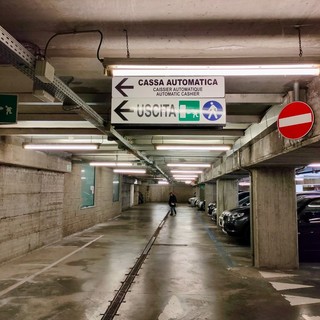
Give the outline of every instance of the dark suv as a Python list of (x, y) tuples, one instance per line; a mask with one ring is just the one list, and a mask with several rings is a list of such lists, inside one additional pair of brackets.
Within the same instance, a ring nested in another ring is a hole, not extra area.
[[(302, 194), (297, 194), (297, 209), (298, 231), (299, 255), (300, 261), (320, 261), (320, 194), (315, 193), (311, 194), (306, 193)], [(250, 206), (246, 206), (244, 207), (240, 207), (230, 210), (230, 214), (227, 218), (224, 224), (224, 229), (229, 235), (238, 237), (250, 243)]]

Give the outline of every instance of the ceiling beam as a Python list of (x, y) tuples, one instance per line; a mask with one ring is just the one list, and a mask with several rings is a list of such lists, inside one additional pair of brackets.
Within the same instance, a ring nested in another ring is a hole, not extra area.
[(275, 104), (279, 104), (283, 102), (283, 95), (281, 94), (271, 94), (273, 93), (265, 94), (248, 93), (244, 93), (242, 94), (227, 94), (225, 95), (226, 103), (229, 104), (233, 104), (233, 103), (237, 104), (241, 103), (246, 104), (252, 103), (253, 104), (268, 104), (272, 105)]
[(1, 136), (18, 136), (16, 135), (22, 136), (45, 135), (64, 135), (68, 136), (77, 135), (97, 135), (101, 136), (101, 131), (96, 128), (6, 128), (2, 126), (0, 126), (1, 134)]
[(124, 129), (118, 128), (117, 129), (121, 134), (125, 136), (154, 135), (177, 135), (175, 136), (182, 135), (189, 135), (195, 136), (193, 135), (214, 136), (222, 136), (239, 137), (244, 135), (244, 130), (238, 129), (223, 129), (205, 128), (207, 129), (202, 128), (197, 129), (193, 128), (192, 130), (189, 128), (175, 128), (177, 129), (167, 128), (164, 127), (162, 128), (153, 129), (149, 128), (128, 128)]
[[(63, 113), (60, 111), (53, 113), (21, 113), (20, 108), (18, 116), (19, 121), (76, 121), (80, 121), (84, 119), (81, 116), (75, 113), (66, 113), (68, 112)], [(226, 115), (226, 123), (257, 123), (260, 121), (260, 117), (256, 115)], [(108, 114), (104, 114), (98, 113), (105, 119), (109, 118)]]

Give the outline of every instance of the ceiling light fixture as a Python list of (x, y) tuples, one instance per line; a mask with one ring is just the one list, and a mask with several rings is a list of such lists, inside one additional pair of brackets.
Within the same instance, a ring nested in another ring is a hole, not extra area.
[(134, 163), (126, 162), (90, 162), (89, 165), (92, 166), (99, 166), (116, 167), (123, 167), (132, 166), (133, 164)]
[(320, 167), (320, 163), (311, 163), (313, 164), (309, 164), (308, 167)]
[(169, 167), (199, 167), (208, 168), (212, 165), (208, 164), (198, 164), (192, 163), (194, 164), (188, 163), (182, 163), (184, 164), (178, 163), (170, 163), (166, 165)]
[(244, 182), (246, 181), (242, 182), (239, 182), (239, 186), (249, 186), (252, 184), (249, 182)]
[(158, 184), (165, 185), (169, 184), (169, 182), (167, 181), (158, 181)]
[(199, 176), (197, 175), (173, 175), (173, 178), (196, 178)]
[(39, 150), (64, 150), (62, 151), (69, 150), (96, 150), (99, 148), (99, 144), (38, 144), (26, 143), (24, 144), (23, 145), (24, 149)]
[(230, 146), (222, 145), (214, 145), (216, 146), (210, 145), (201, 145), (193, 146), (187, 145), (189, 146), (177, 145), (160, 145), (156, 146), (157, 151), (158, 150), (173, 150), (175, 151), (180, 150), (184, 150), (203, 151), (227, 151), (231, 149), (231, 147)]
[(113, 172), (118, 173), (130, 173), (145, 174), (146, 172), (146, 170), (144, 169), (114, 169)]
[(184, 174), (200, 174), (203, 172), (200, 170), (171, 170), (171, 173)]
[(105, 58), (103, 63), (105, 67), (105, 74), (111, 76), (277, 76), (300, 75), (304, 75), (319, 76), (319, 65), (313, 64), (242, 64), (238, 65), (234, 64), (217, 65), (217, 60), (207, 59), (131, 59)]

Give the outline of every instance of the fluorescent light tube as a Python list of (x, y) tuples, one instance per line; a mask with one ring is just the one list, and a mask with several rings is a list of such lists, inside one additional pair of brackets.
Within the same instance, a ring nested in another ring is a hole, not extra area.
[(158, 184), (165, 185), (169, 184), (168, 181), (158, 181)]
[(199, 167), (208, 168), (212, 165), (208, 164), (194, 164), (182, 163), (184, 164), (178, 163), (170, 163), (166, 165), (169, 167)]
[(116, 167), (121, 167), (132, 166), (133, 164), (129, 162), (92, 162), (88, 164), (91, 166), (99, 166)]
[(145, 174), (146, 172), (146, 170), (144, 169), (114, 169), (113, 172), (118, 173), (136, 173)]
[(189, 146), (175, 145), (159, 145), (155, 147), (158, 150), (184, 150), (203, 151), (225, 151), (230, 150), (231, 147), (229, 146), (223, 145), (209, 146), (201, 145), (193, 146), (187, 145)]
[(173, 178), (196, 178), (199, 176), (197, 175), (173, 175)]
[(171, 173), (184, 174), (200, 174), (203, 172), (200, 170), (171, 170)]
[(239, 182), (239, 186), (249, 186), (252, 184), (249, 182)]
[(180, 65), (159, 65), (155, 64), (151, 65), (146, 64), (136, 65), (122, 65), (110, 65), (106, 67), (105, 73), (110, 73), (114, 76), (277, 76), (300, 75), (319, 76), (319, 66), (311, 64), (297, 64), (265, 65), (194, 65), (190, 64)]
[(320, 167), (320, 163), (311, 163), (313, 164), (309, 164), (308, 167)]
[(24, 149), (41, 150), (95, 150), (99, 148), (99, 144), (31, 144), (25, 143), (27, 144), (23, 144)]

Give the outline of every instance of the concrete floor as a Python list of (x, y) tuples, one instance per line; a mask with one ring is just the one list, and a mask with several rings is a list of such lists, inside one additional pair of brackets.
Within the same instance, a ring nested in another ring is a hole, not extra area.
[[(179, 205), (177, 216), (168, 216), (143, 265), (119, 309), (115, 318), (121, 320), (169, 320), (174, 319), (193, 320), (227, 320), (231, 319), (244, 320), (268, 320), (272, 319), (291, 320), (320, 320), (320, 264), (302, 264), (299, 270), (257, 270), (251, 266), (250, 247), (239, 246), (235, 240), (223, 234), (212, 222), (206, 214), (188, 206)], [(90, 320), (101, 319), (124, 279), (144, 251), (148, 242), (168, 211), (167, 204), (144, 204), (127, 211), (117, 218), (70, 237), (0, 266), (0, 320), (31, 320)]]

